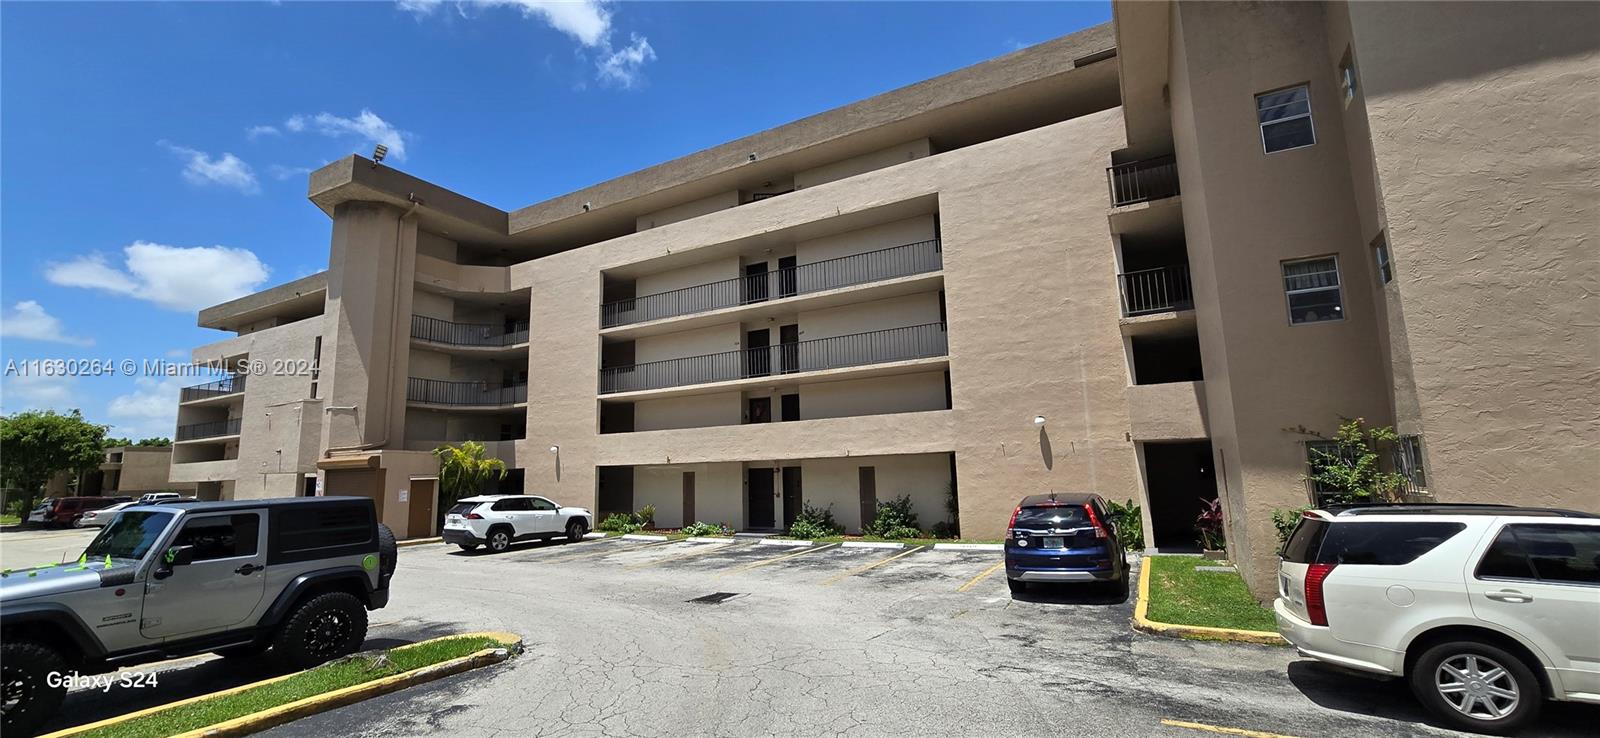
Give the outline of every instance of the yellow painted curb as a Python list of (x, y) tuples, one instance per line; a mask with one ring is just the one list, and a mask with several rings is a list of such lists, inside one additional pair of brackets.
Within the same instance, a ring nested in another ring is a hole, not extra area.
[[(458, 638), (489, 638), (501, 642), (502, 648), (483, 649), (465, 656), (310, 697), (181, 734), (185, 738), (246, 735), (301, 718), (453, 674), (503, 661), (521, 648), (521, 636), (505, 632), (486, 631), (449, 635), (391, 649), (398, 651), (437, 641)], [(288, 679), (304, 672), (294, 672), (264, 680), (141, 710), (48, 734), (39, 738), (68, 738), (198, 702), (216, 699)]]
[(1146, 557), (1141, 566), (1137, 600), (1133, 617), (1133, 624), (1136, 629), (1154, 634), (1205, 640), (1254, 643), (1272, 645), (1288, 645), (1287, 641), (1276, 632), (1171, 624), (1150, 620), (1147, 616), (1149, 595), (1150, 557)]
[(439, 543), (443, 542), (442, 537), (432, 537), (430, 538), (408, 539), (397, 542), (396, 547), (406, 547), (430, 544)]

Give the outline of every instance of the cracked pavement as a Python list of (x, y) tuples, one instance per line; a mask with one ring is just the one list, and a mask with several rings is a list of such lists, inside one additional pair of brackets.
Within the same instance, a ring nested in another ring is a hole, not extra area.
[[(925, 550), (826, 586), (823, 581), (899, 552), (879, 549), (835, 548), (740, 572), (740, 567), (795, 552), (788, 548), (750, 544), (653, 544), (613, 539), (572, 544), (532, 544), (495, 556), (431, 544), (403, 549), (389, 607), (373, 615), (401, 632), (505, 630), (523, 635), (527, 652), (514, 660), (293, 722), (268, 732), (275, 736), (619, 736), (675, 734), (728, 736), (1023, 735), (1203, 735), (1191, 729), (1162, 724), (1164, 719), (1297, 736), (1456, 735), (1432, 725), (1402, 686), (1350, 676), (1298, 658), (1289, 648), (1172, 640), (1131, 630), (1132, 600), (1060, 588), (1012, 599), (999, 572), (962, 593), (957, 588), (996, 562), (998, 553)], [(1598, 713), (1584, 706), (1549, 704), (1533, 735), (1584, 735)], [(716, 604), (688, 602), (719, 591), (739, 594)]]

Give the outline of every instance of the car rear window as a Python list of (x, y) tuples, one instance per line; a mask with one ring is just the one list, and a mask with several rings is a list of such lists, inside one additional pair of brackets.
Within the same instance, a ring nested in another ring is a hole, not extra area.
[(335, 555), (340, 547), (360, 547), (373, 541), (375, 525), (373, 506), (363, 503), (330, 503), (321, 504), (285, 505), (274, 510), (272, 522), (272, 555), (297, 560), (324, 555)]
[(1086, 524), (1089, 518), (1083, 507), (1078, 505), (1058, 505), (1022, 508), (1017, 517), (1015, 527), (1034, 529), (1056, 528)]
[(1457, 522), (1350, 522), (1329, 525), (1314, 558), (1316, 563), (1393, 566), (1407, 564), (1434, 549), (1465, 529), (1465, 524)]
[(447, 514), (460, 515), (465, 515), (473, 510), (480, 503), (472, 502), (458, 502), (447, 511)]

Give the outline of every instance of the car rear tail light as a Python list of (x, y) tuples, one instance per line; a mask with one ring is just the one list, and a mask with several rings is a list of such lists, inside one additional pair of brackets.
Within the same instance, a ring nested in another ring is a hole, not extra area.
[(1305, 578), (1305, 597), (1307, 613), (1312, 624), (1318, 626), (1328, 626), (1324, 595), (1324, 580), (1335, 568), (1336, 564), (1315, 563), (1308, 566)]
[(1022, 508), (1018, 505), (1014, 510), (1008, 523), (1008, 530), (1015, 528), (1016, 522)]
[(480, 520), (484, 519), (482, 516), (476, 513), (469, 513), (463, 517), (469, 520)]
[(1107, 539), (1109, 535), (1108, 531), (1104, 525), (1099, 519), (1092, 505), (1086, 505), (1082, 507), (1086, 512), (1089, 519), (1095, 529), (1095, 537), (1098, 539)]

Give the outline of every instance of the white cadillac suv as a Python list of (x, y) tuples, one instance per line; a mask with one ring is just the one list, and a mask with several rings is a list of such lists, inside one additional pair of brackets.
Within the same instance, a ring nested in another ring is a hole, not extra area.
[(1445, 722), (1462, 729), (1495, 733), (1512, 732), (1535, 718), (1544, 699), (1600, 704), (1600, 517), (1577, 512), (1490, 505), (1369, 505), (1334, 507), (1306, 512), (1281, 552), (1275, 613), (1280, 633), (1304, 656), (1351, 669), (1406, 678), (1416, 698)]
[(445, 542), (456, 544), (468, 552), (483, 544), (493, 553), (505, 551), (514, 541), (535, 539), (546, 540), (564, 536), (572, 541), (580, 541), (594, 525), (590, 510), (577, 507), (564, 507), (544, 497), (527, 495), (485, 495), (461, 499), (446, 512), (442, 537)]

